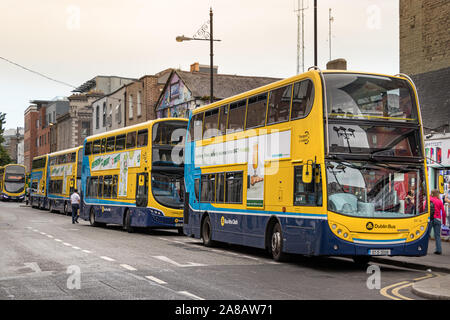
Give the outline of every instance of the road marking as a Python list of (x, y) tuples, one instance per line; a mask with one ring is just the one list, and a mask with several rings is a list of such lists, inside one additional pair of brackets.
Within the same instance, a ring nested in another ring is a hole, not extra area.
[(410, 283), (403, 285), (395, 288), (395, 289), (392, 290), (392, 294), (404, 300), (415, 300), (404, 296), (399, 293), (399, 289), (400, 290), (406, 287), (414, 285), (412, 284), (414, 283)]
[(69, 243), (63, 242), (63, 245), (68, 246), (73, 246)]
[(83, 250), (81, 251), (89, 254), (93, 252), (92, 251), (86, 250)]
[(159, 284), (166, 284), (168, 283), (164, 281), (152, 276), (147, 276), (144, 278), (146, 278)]
[(153, 256), (153, 257), (163, 261), (166, 262), (170, 263), (178, 267), (194, 267), (201, 266), (205, 266), (207, 265), (203, 264), (189, 262), (186, 264), (181, 264), (176, 262), (165, 256)]
[(192, 298), (196, 300), (206, 300), (193, 294), (187, 291), (178, 291), (178, 293)]
[(34, 229), (33, 230), (34, 232), (38, 232), (38, 230)]
[(100, 258), (106, 260), (106, 261), (110, 261), (111, 262), (116, 261), (116, 260), (106, 256), (100, 256)]
[(53, 239), (58, 242), (62, 242), (62, 240), (58, 239)]
[(44, 232), (40, 232), (41, 235), (46, 235), (46, 233)]
[(388, 289), (401, 285), (403, 285), (409, 283), (409, 281), (404, 281), (399, 283), (398, 283), (385, 287), (380, 290), (380, 294), (382, 294), (384, 296), (394, 300), (401, 300), (400, 298), (391, 296), (387, 293)]
[(36, 273), (41, 273), (42, 271), (36, 262), (31, 262), (33, 263), (24, 263), (25, 266), (31, 269)]
[(120, 266), (128, 270), (133, 271), (137, 271), (137, 269), (129, 265), (125, 264), (121, 264)]
[(426, 276), (414, 279), (412, 280), (417, 281), (418, 281), (433, 277), (433, 274), (427, 274)]
[(53, 238), (53, 236), (51, 235), (47, 235), (48, 238)]
[(80, 248), (75, 246), (72, 246), (72, 248), (76, 250), (80, 250)]

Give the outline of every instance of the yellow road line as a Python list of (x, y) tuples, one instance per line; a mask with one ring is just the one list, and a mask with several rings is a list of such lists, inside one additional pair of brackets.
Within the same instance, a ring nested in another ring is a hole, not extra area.
[(387, 292), (389, 289), (397, 286), (402, 285), (409, 283), (409, 281), (404, 281), (399, 283), (398, 283), (385, 287), (380, 290), (380, 294), (382, 294), (384, 296), (394, 300), (401, 300), (400, 298), (391, 296)]
[(400, 290), (409, 286), (412, 286), (413, 284), (414, 283), (409, 283), (402, 286), (396, 287), (396, 288), (392, 290), (392, 294), (404, 300), (415, 300), (410, 298), (404, 296), (399, 293), (399, 289)]
[(433, 277), (435, 275), (431, 274), (427, 274), (426, 276), (414, 279), (412, 280), (417, 281), (418, 281)]

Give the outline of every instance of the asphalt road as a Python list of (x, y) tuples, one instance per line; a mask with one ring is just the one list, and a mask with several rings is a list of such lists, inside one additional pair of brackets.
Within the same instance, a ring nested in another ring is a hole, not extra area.
[(80, 220), (79, 224), (72, 224), (70, 217), (30, 208), (18, 203), (0, 203), (0, 299), (77, 300), (143, 299), (154, 300), (340, 300), (359, 300), (422, 299), (412, 293), (409, 285), (402, 288), (401, 284), (432, 275), (420, 271), (384, 265), (374, 265), (380, 268), (380, 286), (369, 289), (367, 283), (372, 274), (356, 266), (351, 260), (342, 258), (317, 258), (296, 256), (288, 263), (275, 263), (264, 251), (236, 246), (224, 245), (214, 248), (205, 248), (200, 240), (178, 235), (174, 230), (143, 230), (130, 234), (115, 226), (96, 228), (90, 226), (88, 222)]

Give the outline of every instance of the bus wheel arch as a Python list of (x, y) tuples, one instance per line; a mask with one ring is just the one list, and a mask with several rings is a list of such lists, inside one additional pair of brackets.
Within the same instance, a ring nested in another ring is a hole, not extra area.
[(265, 246), (268, 251), (272, 256), (274, 260), (279, 261), (287, 261), (288, 255), (283, 251), (284, 247), (283, 234), (280, 221), (278, 217), (272, 216), (269, 220), (266, 227), (265, 240)]
[(211, 247), (215, 245), (215, 241), (212, 240), (212, 226), (210, 218), (208, 212), (205, 212), (202, 216), (201, 223), (200, 236), (203, 241), (203, 244), (207, 247)]
[(125, 229), (128, 233), (132, 233), (134, 230), (134, 229), (131, 225), (131, 212), (129, 208), (125, 208), (124, 210), (123, 219), (123, 224), (122, 224), (124, 231)]

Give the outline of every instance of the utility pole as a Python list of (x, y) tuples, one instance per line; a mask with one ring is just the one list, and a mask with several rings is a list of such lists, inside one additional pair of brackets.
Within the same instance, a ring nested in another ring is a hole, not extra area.
[(334, 22), (334, 17), (331, 16), (331, 12), (332, 10), (333, 9), (329, 8), (329, 61), (333, 60), (332, 59), (331, 48), (332, 34), (331, 30), (332, 22)]
[[(298, 9), (293, 11), (297, 13), (297, 68), (296, 73), (299, 74), (300, 72), (300, 55), (301, 55), (302, 65), (302, 72), (304, 72), (304, 48), (305, 50), (304, 41), (304, 10), (308, 9), (308, 7), (304, 7), (304, 0), (298, 0)], [(301, 6), (300, 4), (301, 1)], [(301, 50), (301, 54), (300, 53)]]
[(317, 0), (314, 0), (314, 66), (318, 67), (317, 50)]

